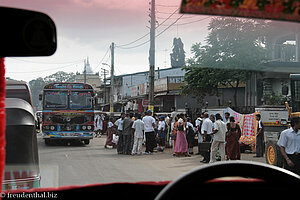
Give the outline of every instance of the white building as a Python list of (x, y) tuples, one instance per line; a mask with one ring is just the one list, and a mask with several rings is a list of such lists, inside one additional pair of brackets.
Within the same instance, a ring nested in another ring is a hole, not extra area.
[(91, 66), (90, 66), (88, 58), (84, 61), (84, 69), (82, 73), (77, 73), (75, 77), (75, 82), (79, 82), (83, 83), (85, 82), (89, 84), (93, 87), (96, 92), (100, 91), (101, 80), (99, 76), (99, 73), (93, 73)]

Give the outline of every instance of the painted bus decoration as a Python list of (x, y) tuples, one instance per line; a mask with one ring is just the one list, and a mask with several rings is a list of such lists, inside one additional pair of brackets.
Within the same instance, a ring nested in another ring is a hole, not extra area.
[(95, 92), (91, 85), (83, 83), (51, 83), (44, 86), (43, 93), (39, 98), (43, 102), (42, 121), (42, 127), (43, 137), (45, 141), (45, 144), (49, 144), (53, 140), (78, 140), (82, 141), (87, 145), (93, 137), (94, 127), (94, 96)]

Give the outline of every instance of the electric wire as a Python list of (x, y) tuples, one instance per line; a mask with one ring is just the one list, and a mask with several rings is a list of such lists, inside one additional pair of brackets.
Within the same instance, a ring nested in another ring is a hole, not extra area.
[[(140, 44), (134, 46), (128, 47), (124, 47), (124, 45), (122, 46), (117, 45), (116, 47), (122, 49), (132, 49), (137, 48), (146, 44), (151, 41), (150, 40), (150, 39)], [(180, 20), (184, 15), (183, 13), (180, 17), (179, 17), (170, 25), (154, 37), (157, 37), (163, 33), (172, 26)], [(177, 8), (173, 13), (160, 24), (154, 28), (156, 29), (160, 26), (162, 25), (174, 15), (178, 10)], [(151, 33), (146, 34), (148, 35)]]
[(29, 60), (25, 60), (13, 57), (10, 57), (7, 59), (11, 59), (24, 62), (38, 64), (48, 64), (46, 65), (50, 64), (49, 65), (53, 64), (53, 65), (68, 64), (82, 62), (84, 59), (73, 61), (66, 62), (56, 63), (52, 63), (52, 62), (50, 63), (34, 61)]
[(155, 4), (156, 6), (161, 7), (170, 7), (168, 8), (173, 7), (180, 7), (176, 5), (169, 5), (159, 4)]
[[(207, 17), (197, 20), (183, 23), (177, 24), (175, 24), (179, 26), (186, 25), (198, 22), (211, 18), (211, 16)], [(162, 25), (165, 26), (170, 26), (168, 25)]]
[(94, 71), (100, 66), (107, 55), (110, 50), (111, 46), (109, 46), (109, 47), (105, 53), (101, 60), (94, 69), (91, 69)]
[[(151, 40), (147, 40), (147, 41), (137, 45), (130, 47), (126, 47), (124, 46), (128, 46), (148, 36), (151, 33), (148, 33), (139, 38), (129, 43), (121, 45), (116, 45), (116, 48), (126, 49), (130, 49), (139, 47), (149, 42)], [(179, 9), (178, 7), (176, 10), (175, 10), (166, 18), (165, 19), (162, 23), (158, 24), (155, 28), (156, 29), (160, 27), (162, 25), (174, 15)]]
[(74, 63), (67, 65), (54, 68), (50, 68), (43, 70), (27, 71), (21, 71), (9, 72), (5, 72), (8, 73), (30, 73), (43, 72), (55, 70), (60, 69), (62, 69), (72, 66), (79, 64), (80, 62), (76, 63)]

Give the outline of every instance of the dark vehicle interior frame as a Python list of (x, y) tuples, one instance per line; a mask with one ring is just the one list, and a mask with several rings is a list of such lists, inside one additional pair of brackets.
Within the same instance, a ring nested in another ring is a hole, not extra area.
[[(269, 198), (277, 198), (282, 195), (291, 195), (298, 192), (297, 188), (300, 184), (300, 177), (293, 173), (278, 167), (260, 163), (241, 161), (229, 161), (225, 162), (218, 162), (215, 164), (203, 165), (185, 174), (173, 181), (124, 183), (118, 183), (96, 184), (81, 186), (65, 186), (57, 188), (42, 188), (27, 190), (14, 190), (8, 192), (23, 194), (53, 192), (58, 199), (66, 199), (74, 196), (85, 199), (94, 198), (103, 198), (108, 197), (116, 199), (185, 199), (198, 197), (229, 197), (237, 199), (243, 197), (249, 193), (244, 190), (253, 191), (261, 198), (265, 195)], [(56, 51), (57, 45), (57, 40), (55, 24), (50, 17), (43, 13), (32, 11), (10, 8), (0, 7), (1, 30), (0, 33), (0, 181), (2, 181), (5, 161), (5, 75), (4, 57), (45, 56), (50, 56)], [(38, 41), (32, 41), (30, 35), (34, 34), (42, 34)], [(238, 14), (233, 14), (219, 12), (215, 15), (238, 16)], [(37, 24), (44, 26), (43, 30), (36, 30)], [(300, 22), (300, 17), (290, 19), (290, 21)], [(268, 19), (277, 19), (279, 18), (269, 16)], [(182, 4), (188, 2), (184, 0)], [(206, 14), (215, 14), (213, 13), (203, 13)], [(201, 14), (200, 10), (197, 14)]]

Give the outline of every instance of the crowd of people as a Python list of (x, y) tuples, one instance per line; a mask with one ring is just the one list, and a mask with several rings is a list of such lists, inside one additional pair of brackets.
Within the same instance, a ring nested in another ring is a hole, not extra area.
[[(167, 147), (172, 147), (172, 152), (173, 156), (180, 157), (182, 156), (189, 157), (194, 154), (194, 146), (198, 146), (198, 150), (197, 155), (202, 155), (203, 160), (199, 161), (204, 163), (213, 162), (219, 160), (237, 160), (241, 159), (239, 140), (241, 136), (241, 129), (234, 119), (229, 113), (225, 113), (224, 120), (220, 114), (210, 115), (206, 112), (202, 113), (193, 123), (191, 119), (184, 114), (178, 114), (173, 107), (171, 115), (156, 115), (150, 110), (142, 114), (122, 113), (120, 118), (113, 122), (113, 118), (110, 118), (107, 124), (107, 135), (105, 148), (116, 148), (118, 154), (131, 155), (149, 155), (156, 151), (163, 151)], [(102, 118), (98, 118), (94, 122), (104, 126), (103, 122), (99, 122)], [(146, 151), (142, 152), (143, 143)], [(100, 134), (96, 131), (96, 136)]]
[[(173, 156), (190, 156), (194, 154), (193, 149), (198, 144), (198, 152), (195, 154), (201, 154), (204, 160), (199, 161), (204, 163), (228, 160), (241, 160), (240, 146), (239, 141), (242, 133), (239, 125), (229, 113), (225, 113), (224, 118), (218, 113), (214, 115), (210, 115), (206, 112), (202, 113), (193, 124), (191, 119), (184, 114), (177, 114), (173, 107), (171, 115), (164, 115), (158, 116), (154, 114), (149, 110), (142, 115), (138, 114), (135, 115), (122, 113), (120, 118), (114, 122), (113, 118), (109, 119), (108, 123), (104, 123), (105, 117), (97, 116), (95, 120), (96, 131), (95, 135), (100, 137), (102, 132), (107, 132), (105, 148), (109, 146), (117, 149), (118, 154), (133, 155), (142, 155), (142, 146), (145, 142), (145, 150), (144, 154), (148, 155), (153, 153), (155, 148), (158, 151), (164, 151), (165, 147), (172, 147)], [(300, 165), (299, 148), (300, 134), (298, 133), (300, 128), (300, 117), (293, 117), (291, 120), (291, 127), (281, 133), (278, 143), (277, 142), (284, 159), (284, 168), (294, 172), (300, 175)], [(259, 113), (255, 117), (258, 122), (256, 138), (256, 157), (263, 157), (264, 153), (264, 126)]]

